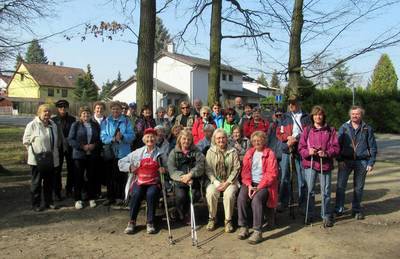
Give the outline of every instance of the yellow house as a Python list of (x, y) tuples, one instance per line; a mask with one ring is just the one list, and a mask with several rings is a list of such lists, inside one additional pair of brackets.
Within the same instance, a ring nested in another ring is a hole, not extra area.
[(75, 88), (75, 84), (79, 76), (85, 74), (84, 70), (77, 68), (66, 67), (49, 64), (30, 64), (23, 62), (21, 62), (12, 77), (11, 80), (7, 86), (8, 97), (20, 99), (26, 98), (31, 100), (33, 99), (40, 102), (53, 103), (58, 100), (61, 99), (73, 100), (73, 91)]

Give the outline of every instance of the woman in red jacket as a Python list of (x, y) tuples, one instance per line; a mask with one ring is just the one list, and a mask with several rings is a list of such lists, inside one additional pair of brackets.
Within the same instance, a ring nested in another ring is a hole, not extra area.
[(211, 116), (211, 109), (207, 106), (203, 106), (200, 111), (200, 117), (197, 117), (197, 118), (194, 123), (192, 129), (193, 141), (196, 146), (204, 137), (204, 131), (205, 127), (209, 124), (213, 125), (214, 128), (216, 128), (216, 125), (214, 121)]
[(266, 133), (268, 132), (269, 127), (269, 123), (267, 120), (263, 120), (261, 116), (261, 109), (259, 108), (254, 108), (253, 111), (252, 118), (249, 120), (243, 123), (242, 128), (243, 126), (243, 133), (245, 137), (250, 139), (250, 137), (254, 131), (262, 131)]
[(247, 210), (250, 204), (251, 206), (253, 217), (253, 233), (249, 239), (249, 244), (255, 244), (260, 242), (262, 238), (262, 225), (265, 206), (272, 208), (276, 208), (277, 204), (278, 190), (278, 165), (273, 151), (265, 146), (266, 140), (266, 134), (262, 131), (255, 131), (251, 136), (251, 142), (253, 147), (248, 150), (245, 155), (243, 161), (243, 165), (241, 174), (242, 180), (242, 186), (237, 200), (238, 210), (238, 223), (240, 227), (238, 239), (245, 239), (249, 237), (248, 224), (248, 215)]

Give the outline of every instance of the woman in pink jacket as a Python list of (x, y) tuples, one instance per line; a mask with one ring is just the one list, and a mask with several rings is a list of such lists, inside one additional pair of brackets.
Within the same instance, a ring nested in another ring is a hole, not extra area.
[(239, 239), (245, 239), (249, 237), (248, 224), (248, 208), (251, 204), (251, 208), (253, 216), (253, 232), (248, 241), (251, 244), (259, 243), (262, 239), (262, 227), (264, 211), (266, 207), (272, 208), (276, 208), (278, 199), (278, 167), (276, 158), (272, 150), (265, 146), (266, 140), (266, 134), (262, 131), (255, 131), (251, 136), (251, 142), (253, 147), (247, 151), (243, 159), (243, 163), (241, 175), (242, 179), (242, 183), (237, 202), (238, 211)]
[(331, 172), (333, 168), (333, 160), (339, 153), (340, 149), (335, 129), (326, 125), (326, 117), (325, 110), (320, 106), (313, 106), (311, 114), (312, 125), (307, 127), (301, 135), (298, 148), (302, 159), (302, 165), (305, 170), (305, 176), (307, 184), (309, 204), (308, 209), (308, 223), (312, 222), (312, 214), (314, 209), (315, 199), (315, 193), (314, 189), (317, 175), (319, 172), (322, 199), (321, 206), (321, 216), (325, 227), (333, 227), (333, 219), (331, 215), (330, 200), (331, 202)]

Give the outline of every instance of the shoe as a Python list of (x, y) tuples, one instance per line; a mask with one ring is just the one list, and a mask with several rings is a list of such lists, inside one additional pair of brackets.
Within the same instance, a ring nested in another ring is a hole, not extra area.
[(55, 210), (59, 209), (59, 207), (53, 204), (47, 204), (46, 206), (45, 204), (45, 209), (48, 209)]
[(91, 208), (95, 208), (97, 205), (95, 200), (90, 200), (89, 203)]
[(75, 202), (75, 207), (78, 211), (79, 210), (83, 208), (83, 204), (81, 200), (79, 200)]
[(334, 225), (334, 220), (330, 217), (328, 217), (324, 219), (323, 222), (323, 227), (325, 228), (329, 227), (333, 227)]
[(365, 218), (365, 216), (363, 212), (353, 212), (352, 215), (356, 220), (364, 220)]
[(214, 231), (216, 227), (216, 222), (214, 218), (209, 218), (208, 223), (206, 227), (207, 230), (210, 231)]
[(44, 209), (39, 206), (33, 206), (32, 209), (34, 212), (40, 212)]
[(191, 225), (191, 216), (189, 212), (188, 215), (187, 213), (183, 220), (184, 223), (189, 226)]
[(249, 237), (249, 232), (247, 227), (240, 227), (238, 235), (238, 238), (241, 240), (243, 240)]
[(224, 226), (225, 233), (232, 233), (234, 230), (234, 228), (231, 221), (225, 221), (225, 228)]
[(262, 238), (262, 232), (260, 231), (254, 230), (254, 232), (253, 232), (248, 240), (248, 243), (251, 244), (259, 244), (257, 243), (261, 242)]
[(135, 225), (136, 225), (134, 221), (130, 221), (124, 231), (125, 234), (132, 234), (134, 233)]
[(156, 232), (156, 231), (153, 224), (148, 224), (146, 225), (147, 233), (148, 234), (155, 234)]
[(307, 220), (308, 221), (304, 223), (307, 225), (312, 225), (310, 224), (314, 223), (314, 218), (310, 216), (308, 216)]
[(114, 203), (116, 202), (113, 200), (107, 199), (101, 204), (104, 206), (109, 206), (113, 204)]

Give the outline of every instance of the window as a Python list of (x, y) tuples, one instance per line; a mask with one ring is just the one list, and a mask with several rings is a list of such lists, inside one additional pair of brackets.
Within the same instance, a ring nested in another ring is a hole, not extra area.
[(229, 81), (233, 81), (233, 75), (231, 74), (229, 74)]
[(58, 89), (56, 89), (56, 93), (59, 94), (60, 92), (60, 90)]
[(68, 95), (68, 90), (66, 89), (62, 89), (62, 93), (61, 91), (62, 95), (62, 97), (67, 97)]
[(54, 95), (54, 89), (52, 88), (48, 88), (48, 96), (49, 96), (53, 97)]
[(222, 80), (225, 81), (226, 81), (226, 74), (222, 74)]

